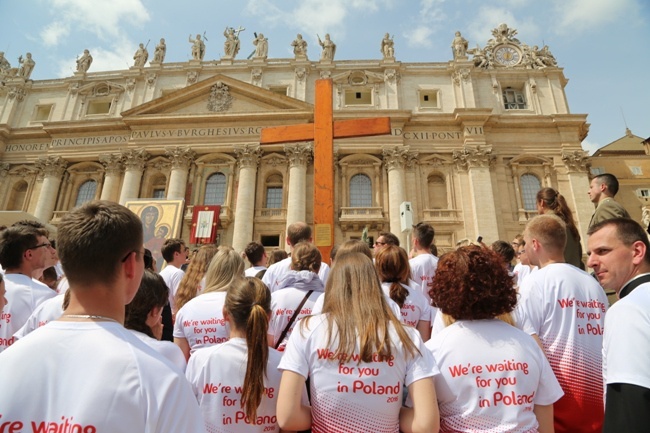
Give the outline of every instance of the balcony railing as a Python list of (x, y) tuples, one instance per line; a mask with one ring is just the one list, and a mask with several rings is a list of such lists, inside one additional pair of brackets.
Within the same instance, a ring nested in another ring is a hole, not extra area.
[(360, 220), (371, 219), (379, 219), (383, 218), (383, 212), (381, 207), (341, 207), (340, 218), (341, 220), (348, 219)]
[(423, 215), (425, 222), (438, 223), (436, 224), (445, 223), (457, 223), (461, 221), (462, 217), (462, 211), (454, 209), (423, 209)]
[(274, 220), (274, 221), (281, 220), (286, 220), (286, 212), (287, 212), (286, 208), (262, 208), (255, 211), (255, 219)]

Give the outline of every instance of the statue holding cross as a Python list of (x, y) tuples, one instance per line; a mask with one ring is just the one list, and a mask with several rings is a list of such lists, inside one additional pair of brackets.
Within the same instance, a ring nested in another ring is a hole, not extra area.
[(365, 118), (359, 119), (334, 121), (332, 100), (333, 86), (331, 79), (316, 79), (314, 115), (314, 124), (289, 125), (265, 128), (261, 132), (260, 144), (271, 144), (306, 141), (314, 140), (314, 198), (313, 202), (314, 210), (314, 241), (324, 258), (329, 257), (329, 253), (333, 245), (334, 209), (334, 195), (333, 142), (335, 138), (361, 137), (390, 134), (390, 117)]

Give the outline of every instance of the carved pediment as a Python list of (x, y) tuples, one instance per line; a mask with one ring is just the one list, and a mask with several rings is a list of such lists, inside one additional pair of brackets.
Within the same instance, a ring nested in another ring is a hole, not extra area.
[(171, 117), (186, 116), (190, 114), (194, 116), (203, 114), (212, 116), (217, 115), (240, 114), (259, 114), (297, 112), (313, 112), (313, 106), (309, 104), (233, 78), (219, 74), (210, 78), (172, 92), (122, 113), (125, 120), (141, 117)]
[(95, 82), (87, 84), (83, 86), (78, 89), (78, 93), (82, 95), (86, 95), (95, 97), (99, 97), (113, 95), (118, 95), (126, 91), (126, 87), (125, 86), (107, 81), (100, 82)]
[(362, 86), (370, 84), (384, 83), (385, 78), (383, 73), (378, 73), (365, 70), (364, 71), (356, 70), (354, 71), (348, 71), (334, 75), (331, 78), (335, 84), (339, 84), (355, 86)]

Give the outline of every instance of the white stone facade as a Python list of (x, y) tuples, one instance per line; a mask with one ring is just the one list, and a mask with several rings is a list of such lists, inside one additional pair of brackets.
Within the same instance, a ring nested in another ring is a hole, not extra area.
[[(119, 71), (78, 73), (69, 78), (32, 81), (19, 77), (7, 78), (0, 87), (0, 210), (24, 210), (56, 225), (63, 214), (87, 197), (121, 201), (156, 197), (186, 200), (181, 236), (188, 240), (193, 205), (222, 204), (218, 240), (241, 250), (250, 239), (283, 249), (286, 225), (300, 218), (312, 223), (313, 164), (310, 143), (259, 146), (261, 128), (312, 122), (315, 79), (330, 78), (334, 81), (334, 119), (390, 116), (392, 135), (335, 140), (335, 243), (358, 237), (366, 225), (374, 238), (381, 231), (392, 231), (406, 243), (406, 234), (400, 234), (399, 203), (412, 202), (415, 222), (426, 221), (436, 228), (436, 243), (443, 251), (481, 235), (485, 242), (512, 238), (536, 212), (529, 199), (536, 186), (552, 186), (566, 196), (581, 229), (585, 229), (594, 208), (585, 196), (589, 184), (586, 154), (580, 145), (589, 130), (585, 114), (571, 114), (564, 89), (567, 81), (561, 68), (530, 54), (531, 48), (508, 36), (499, 36), (500, 26), (482, 50), (467, 50), (474, 58), (463, 56), (436, 63), (402, 63), (398, 59), (311, 61), (304, 59), (264, 59), (162, 63)], [(206, 202), (207, 182), (215, 174), (222, 184), (217, 203)]]

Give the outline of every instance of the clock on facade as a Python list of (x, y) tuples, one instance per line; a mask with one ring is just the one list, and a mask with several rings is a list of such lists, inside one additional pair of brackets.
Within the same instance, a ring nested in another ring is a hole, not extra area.
[(519, 51), (515, 48), (511, 46), (507, 45), (503, 45), (498, 47), (494, 50), (494, 57), (497, 62), (502, 65), (507, 66), (513, 66), (519, 63), (521, 59), (521, 55)]

